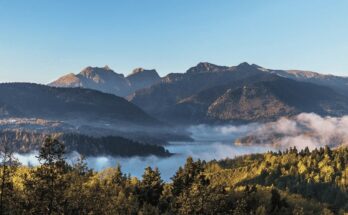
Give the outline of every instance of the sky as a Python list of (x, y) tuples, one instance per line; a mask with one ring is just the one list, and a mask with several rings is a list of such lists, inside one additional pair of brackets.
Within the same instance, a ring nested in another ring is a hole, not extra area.
[(344, 76), (348, 76), (348, 0), (142, 0), (94, 0), (0, 0), (0, 82), (22, 81), (27, 82), (48, 83), (67, 73), (77, 73), (85, 67), (109, 65), (115, 72), (127, 74), (137, 67), (155, 69), (162, 75), (174, 72), (183, 72), (200, 62), (210, 62), (215, 64), (231, 66), (244, 62), (254, 63), (267, 68), (278, 69), (295, 69), (308, 70)]

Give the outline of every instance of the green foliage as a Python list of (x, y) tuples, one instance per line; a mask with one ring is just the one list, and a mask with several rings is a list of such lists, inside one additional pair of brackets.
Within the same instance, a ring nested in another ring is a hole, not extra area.
[(2, 163), (1, 180), (5, 182), (2, 190), (4, 205), (2, 214), (130, 214), (138, 215), (157, 214), (251, 214), (259, 215), (285, 214), (342, 214), (347, 211), (347, 198), (348, 148), (333, 150), (326, 148), (317, 149), (311, 152), (307, 149), (298, 151), (295, 147), (284, 152), (251, 155), (206, 163), (199, 160), (194, 161), (190, 156), (183, 167), (179, 167), (171, 182), (166, 183), (162, 180), (158, 169), (146, 168), (141, 179), (128, 176), (122, 172), (121, 166), (106, 169), (100, 172), (94, 172), (87, 167), (83, 157), (79, 159), (72, 165), (67, 164), (64, 159), (65, 145), (54, 139), (48, 137), (42, 146), (38, 157), (41, 163), (39, 167), (25, 167), (11, 164), (5, 160)]
[(163, 182), (160, 175), (159, 171), (157, 168), (153, 171), (151, 167), (147, 167), (143, 175), (142, 180), (139, 185), (138, 188), (138, 193), (140, 200), (141, 204), (146, 203), (153, 205), (151, 206), (157, 206), (159, 202), (159, 200), (163, 190)]
[(291, 148), (283, 152), (276, 153), (272, 152), (258, 155), (249, 155), (234, 159), (227, 159), (216, 163), (223, 169), (225, 176), (234, 174), (233, 180), (230, 178), (220, 178), (219, 174), (215, 174), (214, 179), (220, 183), (226, 183), (230, 186), (239, 186), (251, 184), (257, 184), (261, 186), (273, 186), (288, 193), (294, 193), (299, 194), (304, 197), (310, 199), (329, 205), (334, 212), (346, 211), (348, 208), (348, 195), (347, 191), (348, 185), (348, 148), (340, 148), (332, 151), (329, 147), (316, 149), (311, 152), (306, 148), (298, 152), (296, 148)]
[(201, 161), (199, 160), (196, 162), (193, 161), (192, 157), (188, 157), (184, 166), (184, 168), (179, 167), (178, 171), (176, 173), (172, 179), (173, 181), (173, 191), (172, 191), (175, 196), (178, 196), (182, 191), (186, 189), (187, 190), (192, 184), (197, 176), (203, 169), (203, 165)]
[(39, 153), (38, 159), (42, 165), (32, 170), (30, 176), (25, 177), (25, 194), (28, 200), (27, 205), (28, 210), (26, 212), (29, 214), (62, 214), (65, 210), (65, 191), (67, 188), (69, 182), (66, 177), (70, 167), (67, 164), (64, 159), (65, 148), (63, 144), (56, 140), (51, 138), (47, 138), (44, 143)]
[[(109, 136), (97, 137), (89, 136), (78, 133), (67, 133), (53, 132), (49, 134), (56, 139), (64, 143), (65, 148), (67, 152), (71, 152), (75, 151), (86, 156), (95, 156), (101, 154), (115, 156), (141, 156), (154, 155), (162, 157), (170, 156), (170, 154), (163, 146), (139, 142), (129, 139), (117, 136)], [(17, 152), (22, 153), (29, 153), (35, 150), (39, 150), (42, 142), (44, 142), (47, 134), (33, 131), (30, 132), (25, 130), (15, 129), (11, 130), (4, 130), (0, 131), (0, 140), (6, 139), (8, 144)], [(152, 142), (150, 140), (144, 142)]]
[(0, 171), (0, 214), (8, 214), (8, 211), (14, 211), (17, 206), (16, 204), (17, 194), (15, 191), (13, 180), (13, 177), (16, 171), (19, 164), (17, 160), (15, 159), (7, 141), (2, 141), (1, 143), (0, 160), (1, 158)]

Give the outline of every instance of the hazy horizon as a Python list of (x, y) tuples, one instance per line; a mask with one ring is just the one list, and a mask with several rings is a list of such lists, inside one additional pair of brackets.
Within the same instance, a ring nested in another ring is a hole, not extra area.
[(314, 71), (321, 73), (348, 76), (348, 62), (345, 58), (348, 54), (348, 26), (346, 10), (348, 6), (348, 1), (331, 1), (327, 2), (290, 0), (282, 1), (208, 1), (204, 2), (195, 0), (168, 2), (153, 0), (145, 2), (131, 1), (100, 1), (96, 2), (74, 1), (12, 1), (0, 0), (0, 82), (11, 82), (20, 81), (42, 83), (47, 83), (67, 73), (77, 73), (86, 66), (108, 66), (118, 73), (128, 74), (137, 67), (157, 70), (161, 76), (175, 72), (183, 72), (200, 62), (209, 62), (214, 64), (231, 66), (244, 62), (254, 63), (267, 68), (278, 69), (293, 69)]
[[(104, 65), (88, 65), (83, 67), (79, 70), (75, 71), (71, 71), (63, 72), (60, 74), (55, 78), (46, 82), (40, 82), (33, 80), (18, 80), (20, 81), (12, 80), (14, 81), (8, 80), (8, 81), (0, 79), (0, 83), (11, 83), (15, 82), (24, 83), (30, 83), (47, 84), (51, 83), (51, 82), (56, 80), (60, 77), (61, 77), (70, 73), (77, 74), (81, 72), (83, 70), (88, 67), (96, 67), (101, 68), (107, 66), (116, 73), (125, 75), (126, 76), (132, 74), (133, 70), (137, 68), (142, 68), (147, 70), (151, 70), (153, 69), (157, 71), (161, 77), (163, 77), (171, 73), (164, 73), (155, 68), (150, 68), (152, 67), (146, 68), (141, 66), (137, 67), (134, 67), (131, 71), (125, 72), (118, 71), (113, 68), (108, 65), (110, 64), (106, 64)], [(272, 68), (255, 63), (246, 61), (249, 65), (255, 64), (262, 67), (266, 69), (277, 70), (297, 70), (311, 72), (316, 72), (325, 75), (333, 75), (343, 77), (348, 77), (348, 73), (347, 75), (343, 74), (343, 75), (338, 74), (338, 75), (331, 73), (320, 72), (312, 70), (304, 70), (296, 68)], [(195, 66), (199, 63), (206, 63), (202, 61), (199, 62), (187, 68), (182, 71), (174, 72), (172, 73), (184, 73), (191, 67)], [(225, 66), (229, 67), (236, 66), (240, 64), (245, 62), (242, 62), (235, 65), (233, 65), (215, 64), (214, 62), (206, 62), (209, 63), (214, 64), (220, 66)]]

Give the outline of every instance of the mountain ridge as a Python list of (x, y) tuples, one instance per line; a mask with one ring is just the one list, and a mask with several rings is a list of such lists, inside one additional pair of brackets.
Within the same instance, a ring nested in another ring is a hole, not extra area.
[(0, 100), (1, 108), (11, 112), (11, 114), (5, 114), (1, 117), (29, 117), (55, 119), (77, 119), (81, 117), (84, 118), (103, 120), (104, 119), (115, 121), (135, 123), (156, 124), (159, 122), (148, 115), (139, 108), (123, 98), (111, 94), (107, 94), (96, 90), (77, 88), (58, 88), (39, 84), (27, 83), (20, 83), (4, 83), (0, 84)]
[[(275, 72), (271, 72), (254, 64), (242, 63), (236, 66), (230, 67), (217, 66), (213, 64), (203, 63), (199, 63), (196, 67), (192, 67), (185, 73), (175, 73), (169, 74), (162, 79), (161, 83), (156, 84), (148, 88), (137, 91), (132, 95), (128, 97), (128, 100), (143, 108), (146, 112), (159, 118), (165, 121), (180, 120), (189, 121), (189, 123), (205, 123), (211, 120), (215, 121), (238, 120), (244, 121), (261, 120), (271, 120), (278, 116), (290, 115), (304, 111), (311, 111), (321, 114), (331, 114), (335, 115), (339, 114), (346, 113), (348, 109), (348, 98), (344, 96), (342, 92), (338, 93), (337, 87), (333, 89), (328, 85), (319, 84), (308, 81), (301, 81), (294, 78), (283, 77)], [(246, 87), (254, 88), (254, 94), (244, 95)], [(258, 108), (258, 112), (254, 109), (249, 107)], [(263, 82), (263, 85), (257, 86), (257, 85)], [(303, 98), (305, 94), (309, 98)], [(258, 90), (264, 94), (257, 93)], [(312, 104), (307, 103), (312, 100)], [(227, 103), (222, 104), (223, 100)], [(244, 97), (241, 100), (236, 99)], [(301, 102), (307, 105), (301, 105)], [(231, 106), (239, 107), (237, 109)]]
[[(331, 75), (323, 75), (319, 73), (297, 70), (281, 70), (267, 69), (258, 65), (245, 62), (235, 66), (222, 66), (206, 62), (201, 62), (182, 73), (171, 73), (161, 78), (154, 69), (148, 70), (141, 68), (134, 69), (132, 73), (127, 76), (116, 73), (108, 67), (87, 67), (84, 71), (84, 77), (97, 86), (82, 85), (82, 87), (91, 88), (102, 91), (99, 86), (109, 85), (107, 93), (118, 94), (122, 91), (122, 96), (143, 109), (147, 113), (152, 116), (168, 123), (178, 120), (185, 120), (191, 123), (200, 123), (209, 121), (244, 120), (270, 120), (277, 116), (282, 116), (286, 114), (295, 114), (301, 111), (313, 111), (319, 114), (331, 114), (335, 115), (347, 112), (346, 107), (348, 91), (348, 78)], [(121, 84), (109, 81), (100, 74), (112, 74), (123, 80)], [(311, 108), (309, 104), (305, 107), (298, 102), (287, 104), (290, 98), (307, 104), (307, 100), (314, 101)], [(312, 92), (309, 94), (300, 92), (297, 88)], [(77, 75), (68, 75), (73, 81)], [(244, 89), (253, 89), (255, 93), (248, 92)], [(258, 114), (253, 113), (252, 107), (256, 108)], [(302, 93), (310, 97), (304, 100)], [(294, 87), (280, 86), (280, 83)], [(125, 90), (117, 92), (116, 88)], [(231, 104), (240, 109), (232, 108)], [(263, 94), (257, 93), (259, 89)], [(322, 94), (320, 98), (317, 94)], [(329, 98), (325, 94), (330, 94)], [(241, 117), (232, 116), (234, 114)], [(260, 85), (256, 84), (264, 82)], [(279, 113), (283, 111), (283, 115)]]
[[(338, 76), (327, 74), (323, 74), (316, 72), (292, 69), (293, 70), (268, 69), (256, 64), (251, 64), (244, 62), (236, 66), (222, 66), (207, 62), (200, 62), (195, 66), (191, 67), (184, 73), (170, 73), (161, 78), (155, 69), (148, 70), (141, 67), (134, 69), (131, 73), (126, 76), (115, 72), (108, 66), (100, 67), (93, 67), (89, 66), (85, 68), (78, 74), (70, 73), (62, 76), (56, 80), (48, 84), (49, 86), (64, 87), (78, 87), (95, 89), (104, 92), (111, 93), (116, 95), (125, 97), (130, 96), (138, 90), (149, 87), (160, 82), (170, 82), (174, 79), (180, 78), (184, 74), (189, 73), (193, 74), (210, 72), (213, 73), (224, 72), (236, 70), (257, 70), (300, 81), (314, 83), (330, 87), (341, 93), (348, 93), (348, 77)], [(108, 74), (112, 74), (114, 80), (115, 76), (118, 81), (110, 81), (109, 78), (103, 78), (103, 73)], [(103, 84), (108, 86), (103, 87)]]
[(117, 73), (107, 66), (101, 67), (93, 67), (89, 66), (85, 68), (78, 74), (71, 73), (67, 74), (48, 84), (49, 86), (70, 88), (73, 87), (77, 87), (93, 89), (101, 91), (106, 93), (110, 93), (119, 96), (126, 96), (130, 94), (139, 89), (146, 87), (155, 83), (159, 81), (160, 77), (155, 69), (147, 70), (142, 68), (138, 68), (133, 71), (134, 72), (126, 77), (122, 74)]

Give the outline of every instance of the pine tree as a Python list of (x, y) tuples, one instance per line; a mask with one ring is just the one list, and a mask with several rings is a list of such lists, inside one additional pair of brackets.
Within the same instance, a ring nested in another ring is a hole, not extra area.
[(69, 168), (64, 159), (65, 148), (63, 144), (57, 140), (50, 137), (47, 137), (39, 152), (38, 159), (41, 164), (39, 167), (33, 169), (30, 176), (25, 179), (25, 186), (27, 193), (27, 198), (29, 201), (29, 209), (28, 213), (33, 214), (51, 214), (55, 213), (62, 214), (67, 206), (64, 194), (68, 185), (66, 174)]
[(83, 156), (81, 156), (77, 159), (76, 163), (73, 164), (72, 169), (73, 170), (68, 173), (68, 177), (69, 184), (66, 192), (65, 193), (65, 197), (68, 204), (68, 207), (66, 207), (66, 211), (69, 211), (69, 213), (74, 214), (86, 214), (87, 212), (88, 204), (89, 204), (86, 197), (87, 196), (86, 191), (86, 187), (83, 185), (91, 178), (89, 177), (93, 176), (93, 171), (87, 167), (87, 165)]
[(181, 166), (172, 179), (173, 181), (173, 195), (178, 196), (182, 191), (183, 190), (187, 190), (191, 186), (194, 181), (196, 176), (203, 170), (203, 165), (201, 161), (199, 160), (195, 162), (193, 161), (192, 157), (188, 157), (185, 164), (183, 169)]
[(160, 197), (162, 193), (164, 184), (161, 178), (158, 168), (156, 168), (153, 171), (151, 167), (147, 167), (144, 172), (142, 180), (140, 184), (140, 196), (141, 202), (145, 202), (150, 204), (154, 206), (158, 205)]
[(112, 176), (112, 182), (117, 185), (124, 185), (125, 182), (127, 178), (126, 177), (122, 172), (121, 168), (122, 167), (118, 164), (115, 169), (115, 171), (113, 175)]
[(15, 173), (17, 168), (19, 164), (18, 160), (14, 158), (13, 153), (6, 138), (1, 142), (0, 155), (1, 161), (0, 168), (1, 172), (0, 179), (0, 214), (11, 214), (12, 208), (11, 209), (12, 204), (16, 201), (18, 202), (20, 200), (16, 199), (12, 178)]

